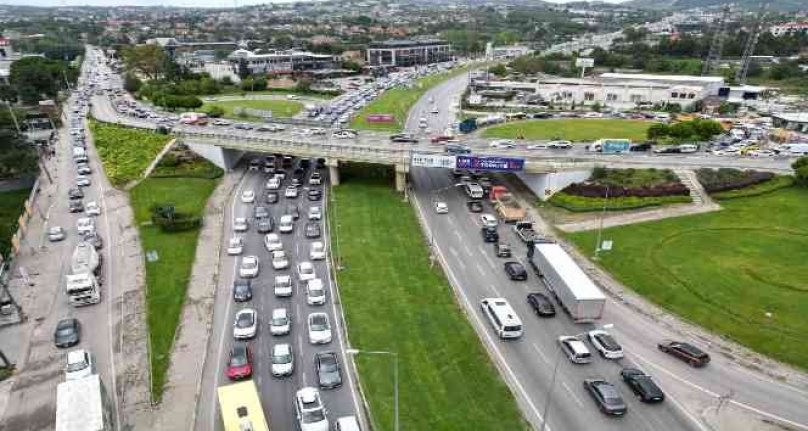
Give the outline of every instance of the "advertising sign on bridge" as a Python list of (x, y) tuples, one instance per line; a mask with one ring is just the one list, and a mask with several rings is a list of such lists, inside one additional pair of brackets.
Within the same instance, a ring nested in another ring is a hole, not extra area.
[(438, 168), (454, 169), (456, 166), (456, 156), (431, 154), (413, 153), (411, 160), (411, 166), (417, 167)]
[(370, 123), (391, 123), (395, 121), (395, 116), (391, 114), (370, 114), (365, 117), (366, 121)]
[(483, 157), (460, 155), (456, 157), (456, 168), (461, 169), (467, 169), (493, 171), (498, 171), (515, 172), (524, 170), (524, 159), (516, 158), (492, 157)]

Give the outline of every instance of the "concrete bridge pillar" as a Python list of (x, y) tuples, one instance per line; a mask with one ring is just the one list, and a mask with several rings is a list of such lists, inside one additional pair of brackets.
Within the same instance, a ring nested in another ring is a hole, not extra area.
[(328, 166), (329, 172), (329, 178), (332, 186), (338, 186), (340, 183), (339, 164), (339, 160), (331, 159), (326, 159), (326, 166)]
[(407, 179), (407, 175), (409, 172), (409, 165), (405, 164), (395, 164), (395, 183), (396, 191), (400, 192), (404, 192), (406, 187)]

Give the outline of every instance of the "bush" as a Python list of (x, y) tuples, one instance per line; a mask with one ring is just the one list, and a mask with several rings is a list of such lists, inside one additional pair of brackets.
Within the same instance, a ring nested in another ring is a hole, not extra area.
[(216, 105), (208, 105), (204, 107), (202, 111), (208, 115), (209, 117), (216, 118), (222, 117), (225, 113), (225, 109), (220, 106)]
[(715, 193), (724, 191), (741, 189), (768, 181), (775, 177), (774, 173), (749, 170), (742, 170), (731, 168), (712, 169), (704, 168), (697, 171), (697, 177), (699, 181), (708, 193)]
[(710, 196), (717, 201), (722, 201), (748, 197), (758, 196), (776, 191), (784, 188), (791, 187), (795, 184), (795, 179), (793, 176), (785, 175), (780, 175), (768, 181), (740, 189), (721, 192), (720, 191)]
[(667, 169), (610, 169), (596, 166), (587, 182), (581, 183), (574, 183), (561, 191), (567, 194), (588, 198), (623, 197), (641, 197), (680, 196), (689, 195), (689, 189), (681, 183), (676, 175), (671, 171)]
[(188, 214), (177, 212), (172, 204), (159, 204), (151, 207), (151, 220), (153, 224), (159, 227), (163, 232), (178, 232), (190, 230), (197, 228), (201, 225), (201, 217), (195, 216)]
[(667, 196), (645, 197), (632, 196), (616, 197), (609, 197), (608, 199), (587, 197), (572, 195), (563, 191), (557, 193), (548, 201), (551, 205), (565, 209), (574, 212), (587, 212), (602, 211), (605, 203), (606, 211), (620, 211), (633, 210), (677, 203), (689, 203), (693, 200), (688, 196)]

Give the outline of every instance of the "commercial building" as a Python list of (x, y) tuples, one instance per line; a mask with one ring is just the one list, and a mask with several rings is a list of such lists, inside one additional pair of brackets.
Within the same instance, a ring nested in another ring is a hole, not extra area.
[(492, 43), (489, 42), (486, 46), (486, 57), (489, 59), (507, 59), (514, 58), (534, 53), (534, 50), (527, 46), (521, 45), (514, 45), (494, 47)]
[(768, 29), (772, 35), (777, 37), (785, 35), (789, 35), (804, 34), (808, 33), (808, 21), (803, 22), (790, 22), (773, 25)]
[(317, 54), (305, 51), (289, 50), (258, 53), (244, 49), (238, 49), (228, 56), (228, 61), (236, 74), (242, 65), (252, 74), (271, 73), (285, 74), (297, 72), (330, 69), (335, 68), (339, 62), (338, 56), (323, 54)]
[(772, 114), (773, 125), (776, 127), (804, 134), (808, 134), (808, 112), (793, 112), (789, 113), (784, 113)]
[(451, 45), (445, 41), (434, 39), (422, 40), (393, 40), (371, 43), (367, 50), (367, 62), (370, 67), (402, 67), (448, 61), (452, 59), (452, 52)]

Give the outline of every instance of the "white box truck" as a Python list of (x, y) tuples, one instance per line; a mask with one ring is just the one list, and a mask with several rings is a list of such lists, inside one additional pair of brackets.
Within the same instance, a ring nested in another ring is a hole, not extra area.
[(581, 323), (594, 321), (602, 316), (606, 298), (601, 291), (559, 244), (552, 242), (535, 244), (534, 254), (530, 259), (531, 264), (543, 280), (547, 287), (561, 305), (570, 315), (575, 322)]
[(112, 419), (112, 410), (101, 381), (99, 375), (95, 374), (82, 379), (66, 381), (57, 385), (57, 398), (55, 431), (115, 431), (115, 425)]
[(70, 304), (77, 307), (94, 304), (100, 302), (100, 283), (96, 276), (100, 268), (101, 263), (100, 256), (92, 245), (86, 242), (80, 242), (76, 247), (72, 256), (71, 265), (71, 273), (65, 276), (65, 288)]

